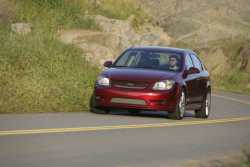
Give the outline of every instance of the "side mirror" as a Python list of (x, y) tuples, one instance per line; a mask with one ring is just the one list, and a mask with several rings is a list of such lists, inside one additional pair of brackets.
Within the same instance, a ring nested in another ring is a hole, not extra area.
[(193, 67), (189, 68), (189, 69), (184, 71), (183, 76), (185, 79), (188, 75), (192, 74), (196, 74), (201, 72), (200, 71), (199, 69), (195, 67)]
[(189, 74), (193, 74), (200, 73), (200, 70), (199, 69), (195, 67), (191, 67), (188, 71), (189, 71)]
[(112, 65), (113, 64), (112, 61), (108, 61), (104, 62), (103, 66), (104, 64), (104, 67), (110, 68)]

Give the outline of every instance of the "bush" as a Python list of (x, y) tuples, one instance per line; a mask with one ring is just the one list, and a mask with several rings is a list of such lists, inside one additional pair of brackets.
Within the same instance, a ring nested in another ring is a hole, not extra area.
[(67, 2), (69, 1), (63, 0), (27, 0), (25, 1), (18, 1), (16, 2), (18, 7), (18, 12), (16, 16), (16, 20), (20, 22), (31, 22), (43, 27), (44, 28), (48, 30), (54, 30), (72, 28), (96, 29), (98, 29), (98, 27), (93, 19), (84, 17), (85, 7), (85, 3), (81, 3), (77, 1)]
[(1, 65), (0, 70), (0, 90), (1, 94), (0, 99), (0, 112), (38, 112), (71, 111), (82, 111), (88, 109), (88, 102), (98, 70), (90, 65), (84, 60), (81, 50), (61, 43), (56, 40), (53, 34), (47, 34), (44, 32), (34, 32), (25, 36), (3, 32), (1, 29), (1, 34), (9, 34), (1, 37), (1, 41), (4, 41), (0, 48), (0, 61)]
[(66, 4), (57, 5), (63, 1), (59, 0), (55, 1), (43, 0), (27, 0), (23, 1), (16, 1), (16, 8), (14, 21), (19, 22), (27, 22), (32, 23), (32, 33), (25, 35), (18, 35), (10, 31), (10, 24), (0, 24), (0, 39), (1, 43), (0, 48), (0, 90), (1, 94), (0, 101), (0, 112), (43, 112), (66, 111), (82, 111), (88, 109), (88, 101), (92, 90), (92, 86), (98, 72), (98, 69), (90, 65), (85, 61), (83, 52), (73, 46), (63, 44), (56, 39), (56, 31), (62, 28), (96, 28), (94, 21), (90, 19), (84, 19), (80, 17), (81, 13), (80, 9), (76, 4), (72, 4), (66, 7)]
[(216, 88), (228, 91), (235, 92), (243, 92), (249, 94), (250, 94), (250, 89), (249, 85), (250, 81), (250, 77), (248, 73), (240, 71), (236, 69), (237, 70), (233, 70), (229, 72), (228, 73), (228, 74), (224, 76), (218, 77), (213, 78), (214, 85)]
[[(118, 1), (112, 0), (106, 0), (102, 6), (98, 9), (92, 8), (87, 0), (13, 0), (15, 11), (12, 19), (7, 21), (6, 24), (0, 24), (0, 90), (1, 94), (0, 99), (0, 112), (4, 113), (9, 112), (56, 112), (63, 111), (67, 112), (76, 111), (84, 111), (88, 110), (89, 99), (93, 90), (94, 81), (100, 70), (90, 64), (85, 60), (83, 51), (70, 45), (66, 45), (57, 40), (56, 35), (60, 29), (74, 28), (95, 29), (99, 29), (94, 20), (88, 17), (84, 17), (85, 13), (94, 14), (102, 14), (109, 17), (126, 19), (131, 14), (135, 14), (139, 17), (139, 14), (131, 0)], [(13, 22), (27, 22), (32, 24), (32, 32), (26, 35), (19, 35), (10, 31), (10, 23)]]

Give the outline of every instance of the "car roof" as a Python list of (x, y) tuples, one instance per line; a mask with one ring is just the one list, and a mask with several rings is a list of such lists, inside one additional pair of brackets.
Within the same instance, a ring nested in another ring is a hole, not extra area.
[(194, 53), (195, 55), (195, 52), (189, 49), (176, 48), (172, 47), (168, 47), (154, 46), (134, 46), (130, 48), (127, 49), (130, 50), (145, 50), (160, 51), (168, 51), (172, 52), (185, 53)]

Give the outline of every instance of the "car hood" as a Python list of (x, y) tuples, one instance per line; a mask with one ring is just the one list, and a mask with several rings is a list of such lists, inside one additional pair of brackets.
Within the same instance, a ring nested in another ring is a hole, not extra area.
[(176, 75), (176, 73), (175, 72), (171, 72), (158, 70), (142, 69), (136, 68), (110, 68), (103, 72), (102, 75), (103, 75), (110, 78), (112, 80), (118, 80), (135, 81), (154, 82), (167, 79), (174, 79)]

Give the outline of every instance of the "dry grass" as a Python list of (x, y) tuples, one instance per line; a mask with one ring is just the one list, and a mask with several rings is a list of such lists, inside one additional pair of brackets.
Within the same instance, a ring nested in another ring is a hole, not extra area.
[(14, 3), (11, 2), (7, 0), (0, 0), (0, 24), (4, 24), (4, 23), (8, 22), (14, 18), (15, 14), (15, 7)]
[(214, 159), (203, 161), (190, 161), (184, 164), (183, 166), (186, 167), (250, 167), (250, 147), (248, 146), (244, 146), (246, 147), (242, 148), (242, 153), (241, 153), (237, 155), (236, 154), (234, 155), (226, 156)]

